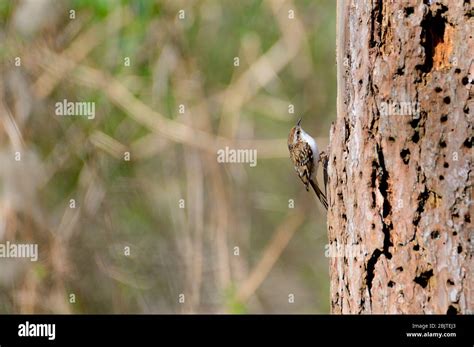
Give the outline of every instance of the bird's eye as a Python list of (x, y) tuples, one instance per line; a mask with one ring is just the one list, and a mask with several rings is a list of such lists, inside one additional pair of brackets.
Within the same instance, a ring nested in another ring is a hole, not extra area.
[(298, 130), (297, 133), (298, 136), (300, 134), (300, 130)]

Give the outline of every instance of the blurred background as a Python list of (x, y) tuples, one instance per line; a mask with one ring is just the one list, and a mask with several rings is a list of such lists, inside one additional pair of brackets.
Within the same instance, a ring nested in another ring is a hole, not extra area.
[[(306, 192), (293, 170), (288, 155), (286, 136), (300, 116), (305, 130), (316, 138), (321, 148), (327, 146), (330, 123), (335, 118), (336, 92), (335, 47), (335, 1), (209, 0), (194, 1), (110, 0), (4, 0), (0, 2), (0, 243), (38, 243), (40, 257), (36, 263), (26, 259), (0, 258), (0, 313), (329, 313), (328, 266), (323, 250), (327, 241), (324, 210), (311, 192)], [(55, 115), (55, 104), (64, 100), (95, 103), (95, 118)], [(252, 167), (247, 163), (218, 163), (216, 152), (224, 148), (257, 150), (257, 165)]]

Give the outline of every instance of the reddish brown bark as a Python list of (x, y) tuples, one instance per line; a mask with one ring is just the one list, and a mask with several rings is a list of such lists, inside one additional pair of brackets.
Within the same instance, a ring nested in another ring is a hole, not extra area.
[(329, 243), (348, 249), (356, 244), (362, 250), (350, 256), (330, 258), (331, 304), (333, 313), (474, 313), (473, 291), (472, 222), (472, 93), (472, 10), (469, 4), (444, 0), (430, 5), (418, 2), (341, 1), (338, 6), (338, 116), (331, 132), (329, 164), (330, 207), (328, 215)]

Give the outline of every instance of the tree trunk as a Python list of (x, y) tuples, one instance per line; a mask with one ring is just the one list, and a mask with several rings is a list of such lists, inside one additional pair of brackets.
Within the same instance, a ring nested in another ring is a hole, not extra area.
[(340, 251), (330, 257), (331, 303), (332, 313), (408, 313), (465, 314), (474, 312), (471, 203), (472, 185), (472, 104), (470, 91), (472, 84), (472, 9), (467, 1), (419, 1), (387, 2), (381, 1), (338, 1), (338, 113), (336, 122), (331, 130), (328, 165), (330, 205), (328, 215), (328, 229), (330, 248)]

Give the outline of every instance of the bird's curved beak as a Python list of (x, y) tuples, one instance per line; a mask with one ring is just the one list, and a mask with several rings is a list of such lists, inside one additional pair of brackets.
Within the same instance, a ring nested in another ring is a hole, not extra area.
[(300, 118), (297, 123), (297, 126), (301, 126), (300, 125), (302, 119)]

